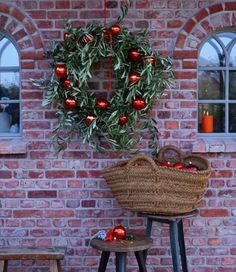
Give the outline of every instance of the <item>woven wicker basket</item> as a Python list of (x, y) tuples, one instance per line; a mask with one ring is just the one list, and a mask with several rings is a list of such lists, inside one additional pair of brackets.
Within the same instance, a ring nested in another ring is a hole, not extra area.
[[(155, 161), (146, 155), (136, 155), (131, 160), (119, 163), (111, 167), (105, 169), (101, 172), (107, 183), (121, 207), (130, 211), (157, 214), (176, 214), (189, 212), (195, 209), (203, 196), (207, 187), (208, 181), (211, 171), (208, 161), (204, 158), (196, 155), (190, 155), (184, 156), (180, 150), (173, 146), (165, 146), (160, 151), (158, 156)], [(182, 162), (186, 164), (192, 163), (201, 170), (195, 172), (160, 166), (160, 162), (170, 160), (173, 162)], [(175, 153), (173, 157), (168, 157), (169, 152)]]

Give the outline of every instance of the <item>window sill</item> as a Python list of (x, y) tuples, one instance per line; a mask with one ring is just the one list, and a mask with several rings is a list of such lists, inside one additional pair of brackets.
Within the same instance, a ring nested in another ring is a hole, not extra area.
[(17, 139), (0, 139), (0, 155), (4, 155), (19, 154), (26, 154), (27, 152), (27, 144), (20, 139), (19, 138)]
[(193, 143), (192, 148), (192, 153), (227, 153), (236, 152), (236, 138), (235, 140), (231, 138), (214, 139), (202, 138), (203, 139), (198, 139)]

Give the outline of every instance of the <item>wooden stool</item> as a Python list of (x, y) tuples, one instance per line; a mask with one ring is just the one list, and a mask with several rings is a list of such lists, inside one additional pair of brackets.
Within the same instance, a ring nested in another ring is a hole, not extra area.
[(60, 262), (64, 257), (66, 248), (41, 248), (19, 247), (15, 248), (11, 247), (3, 247), (1, 248), (0, 249), (0, 272), (7, 272), (8, 264), (8, 260), (49, 260), (50, 262), (50, 272), (60, 272)]
[[(184, 236), (183, 225), (183, 219), (186, 218), (192, 217), (198, 215), (199, 211), (198, 210), (194, 210), (194, 211), (188, 213), (170, 216), (166, 215), (155, 215), (143, 213), (138, 213), (138, 216), (142, 216), (147, 217), (146, 237), (150, 237), (151, 236), (152, 224), (153, 220), (155, 222), (166, 223), (169, 225), (169, 229), (170, 241), (171, 251), (173, 266), (173, 271), (176, 272), (180, 272), (180, 263), (179, 254), (181, 258), (182, 270), (184, 272), (188, 272), (186, 253)], [(144, 253), (144, 260), (146, 259), (147, 253), (147, 249)]]
[(149, 249), (152, 245), (152, 239), (146, 237), (141, 235), (134, 235), (134, 240), (131, 241), (125, 240), (103, 241), (96, 238), (91, 240), (90, 244), (92, 247), (102, 251), (102, 253), (99, 265), (98, 272), (105, 272), (109, 257), (111, 252), (115, 252), (116, 258), (116, 272), (126, 272), (126, 257), (128, 252), (134, 252), (138, 263), (139, 268), (141, 272), (147, 272), (144, 260), (144, 250)]

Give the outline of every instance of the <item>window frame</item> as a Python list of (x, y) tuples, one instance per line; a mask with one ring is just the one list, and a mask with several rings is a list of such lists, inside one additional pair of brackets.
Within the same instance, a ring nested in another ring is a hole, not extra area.
[[(10, 42), (11, 42), (13, 46), (14, 46), (18, 55), (19, 64), (18, 68), (17, 66), (9, 66), (1, 67), (0, 65), (0, 73), (3, 72), (18, 72), (19, 74), (19, 98), (17, 99), (13, 99), (7, 100), (7, 103), (18, 104), (19, 106), (19, 130), (17, 133), (7, 132), (0, 132), (0, 140), (3, 139), (7, 139), (11, 138), (14, 139), (22, 137), (22, 103), (21, 86), (22, 84), (21, 75), (20, 54), (20, 50), (17, 44), (10, 35), (1, 30), (0, 33), (0, 39), (6, 38)], [(1, 54), (3, 51), (3, 49), (1, 53), (0, 51), (0, 57), (1, 59)]]
[[(224, 99), (213, 99), (215, 100), (207, 99), (197, 99), (198, 104), (197, 109), (197, 131), (199, 136), (214, 137), (229, 137), (236, 136), (236, 132), (229, 132), (229, 104), (236, 104), (236, 99), (229, 100), (229, 79), (230, 71), (236, 71), (236, 66), (230, 66), (229, 64), (230, 58), (230, 54), (233, 47), (236, 43), (236, 31), (228, 30), (224, 30), (215, 32), (210, 35), (203, 41), (199, 47), (198, 51), (197, 70), (198, 90), (197, 94), (199, 94), (199, 72), (206, 71), (225, 71), (225, 80), (223, 83), (225, 84), (224, 88), (225, 88), (225, 95)], [(199, 115), (200, 117), (199, 110), (199, 104), (220, 104), (224, 105), (225, 109), (225, 132), (217, 132), (207, 133), (199, 131)], [(225, 56), (225, 66), (200, 66), (199, 63), (200, 57), (200, 53), (204, 45), (213, 38), (218, 42), (222, 49), (223, 53)], [(221, 33), (233, 33), (235, 37), (232, 39), (226, 47), (217, 35)]]

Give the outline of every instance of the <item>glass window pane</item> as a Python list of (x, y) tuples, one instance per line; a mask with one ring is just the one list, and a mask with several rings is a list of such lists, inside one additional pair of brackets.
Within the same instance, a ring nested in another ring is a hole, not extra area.
[(17, 51), (15, 47), (11, 42), (10, 40), (5, 37), (0, 42), (0, 63), (1, 67), (8, 66), (19, 66), (19, 56)]
[[(199, 103), (198, 108), (198, 131), (202, 133), (209, 132), (204, 130), (205, 127), (203, 123), (205, 122), (207, 123), (207, 127), (210, 127), (212, 121), (213, 132), (217, 132), (220, 133), (225, 132), (225, 106), (222, 102), (222, 104), (218, 103), (214, 104), (208, 103), (210, 104), (204, 103)], [(207, 117), (205, 119), (205, 116), (209, 116)]]
[(2, 103), (2, 101), (0, 101), (0, 133), (19, 133), (20, 123), (19, 112), (20, 114), (19, 104), (17, 103)]
[(229, 74), (229, 99), (234, 100), (236, 100), (236, 71), (230, 71)]
[(236, 33), (230, 32), (224, 32), (220, 33), (217, 33), (216, 35), (223, 43), (226, 48), (235, 37), (236, 39)]
[(223, 53), (223, 50), (219, 43), (213, 38), (212, 38), (204, 44), (200, 51), (199, 58), (199, 66), (224, 66), (225, 64), (225, 57)]
[(198, 75), (199, 81), (199, 91), (198, 95), (200, 100), (205, 99), (224, 99), (225, 97), (225, 72), (221, 71), (199, 71), (199, 77)]
[(236, 104), (229, 104), (229, 132), (234, 133), (236, 133)]
[(19, 72), (1, 72), (0, 75), (0, 82), (1, 86), (8, 87), (12, 85), (20, 86), (19, 85)]
[(236, 67), (236, 44), (233, 45), (235, 46), (233, 46), (231, 51), (230, 54), (229, 61), (229, 65), (232, 67)]

